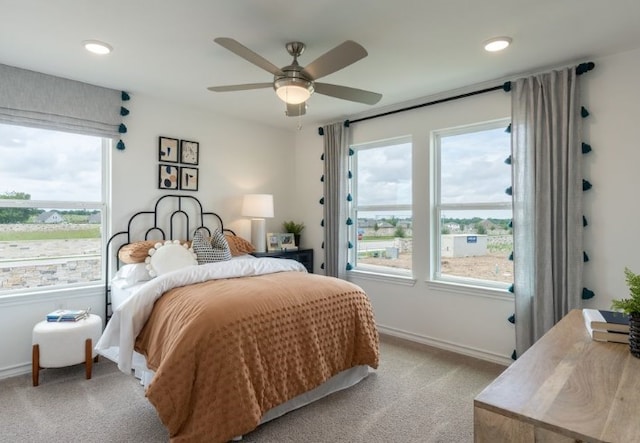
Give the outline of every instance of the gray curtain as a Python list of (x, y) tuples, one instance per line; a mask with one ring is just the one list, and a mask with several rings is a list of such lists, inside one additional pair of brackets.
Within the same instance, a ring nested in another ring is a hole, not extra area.
[(114, 90), (6, 65), (0, 64), (0, 123), (12, 124), (64, 131), (110, 138), (114, 138), (120, 136), (121, 113), (121, 91)]
[(346, 198), (347, 194), (349, 148), (347, 144), (347, 130), (341, 122), (322, 127), (324, 131), (324, 216), (325, 274), (329, 276), (344, 278), (346, 274), (347, 254), (347, 228), (346, 221), (348, 217), (348, 211)]
[(581, 295), (583, 266), (582, 181), (581, 124), (578, 85), (574, 68), (567, 69), (521, 79), (512, 83), (512, 140), (514, 263), (515, 273), (514, 277), (516, 342), (516, 350), (518, 357), (573, 308), (581, 308)]

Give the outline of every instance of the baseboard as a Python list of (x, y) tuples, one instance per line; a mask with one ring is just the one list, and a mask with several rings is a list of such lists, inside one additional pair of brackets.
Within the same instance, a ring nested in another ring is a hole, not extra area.
[(506, 366), (509, 366), (513, 361), (509, 356), (505, 356), (495, 353), (476, 349), (454, 343), (420, 335), (395, 328), (377, 325), (378, 330), (380, 333), (418, 343), (472, 357)]
[(23, 364), (17, 365), (14, 366), (0, 369), (0, 380), (12, 377), (26, 374), (31, 373), (32, 368), (30, 363)]

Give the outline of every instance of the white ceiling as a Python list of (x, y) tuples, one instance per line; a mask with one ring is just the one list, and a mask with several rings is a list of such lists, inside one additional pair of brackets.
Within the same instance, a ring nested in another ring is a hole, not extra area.
[[(181, 0), (0, 0), (0, 63), (11, 65), (130, 92), (207, 109), (215, 112), (293, 130), (299, 126), (299, 118), (284, 116), (284, 105), (271, 89), (218, 93), (207, 91), (208, 86), (272, 81), (272, 75), (214, 43), (213, 38), (230, 36), (279, 67), (292, 62), (285, 48), (286, 41), (301, 41), (308, 46), (298, 62), (303, 66), (344, 41), (353, 40), (366, 47), (369, 56), (320, 81), (382, 93), (384, 98), (374, 107), (315, 94), (308, 101), (309, 108), (301, 123), (309, 126), (349, 118), (417, 98), (538, 69), (566, 65), (640, 47), (640, 0), (415, 0), (315, 0)], [(486, 53), (481, 42), (501, 34), (513, 37), (513, 46), (501, 53)], [(114, 46), (113, 54), (101, 57), (86, 52), (80, 44), (85, 39), (99, 39)]]

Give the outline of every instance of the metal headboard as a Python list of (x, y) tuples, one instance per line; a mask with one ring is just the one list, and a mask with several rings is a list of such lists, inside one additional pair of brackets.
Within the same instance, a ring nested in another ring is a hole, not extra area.
[[(201, 229), (206, 230), (209, 235), (217, 228), (221, 230), (235, 234), (232, 230), (225, 229), (221, 217), (213, 212), (205, 212), (200, 201), (195, 197), (189, 195), (167, 194), (158, 198), (152, 211), (140, 211), (131, 216), (127, 224), (127, 229), (113, 234), (107, 242), (105, 260), (105, 320), (110, 319), (110, 293), (111, 267), (110, 258), (114, 253), (116, 272), (120, 266), (118, 255), (122, 247), (135, 241), (146, 240), (191, 240), (195, 232)], [(114, 251), (115, 245), (119, 242), (119, 246)], [(168, 230), (169, 236), (165, 235)]]

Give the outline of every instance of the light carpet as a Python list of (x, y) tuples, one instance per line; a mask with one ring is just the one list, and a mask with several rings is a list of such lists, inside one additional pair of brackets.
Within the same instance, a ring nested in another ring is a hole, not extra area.
[[(311, 443), (338, 442), (361, 443), (418, 442), (473, 442), (473, 398), (504, 370), (503, 366), (382, 335), (380, 367), (356, 386), (332, 395), (263, 425), (242, 438), (245, 443), (262, 442), (273, 443), (300, 442)], [(94, 367), (92, 380), (84, 379), (84, 365), (40, 370), (40, 386), (32, 387), (30, 373), (0, 381), (0, 442), (166, 442), (169, 438), (153, 407), (145, 398), (143, 388), (134, 377), (121, 373), (112, 362), (102, 358)]]

